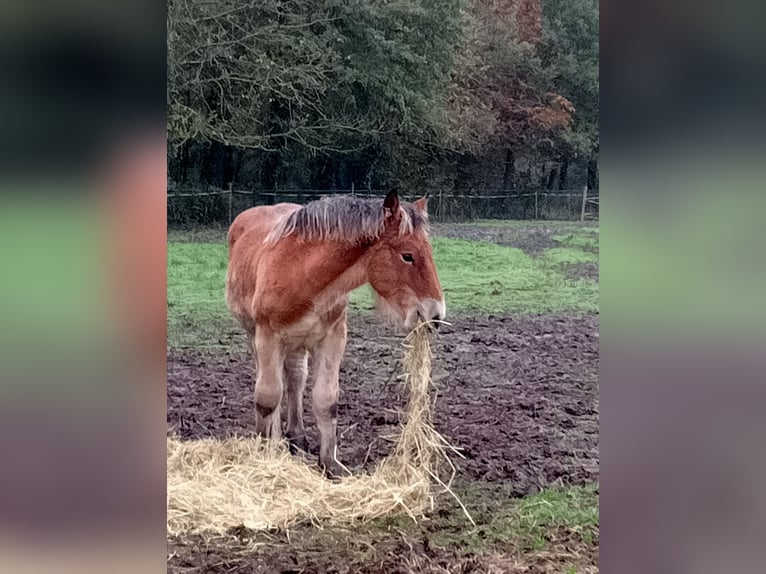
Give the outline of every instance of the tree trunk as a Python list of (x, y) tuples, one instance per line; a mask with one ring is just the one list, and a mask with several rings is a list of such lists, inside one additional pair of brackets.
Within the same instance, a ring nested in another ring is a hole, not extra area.
[(589, 190), (593, 190), (598, 188), (598, 163), (596, 159), (592, 159), (588, 161), (587, 176), (587, 183)]
[(515, 174), (515, 166), (514, 164), (515, 160), (514, 155), (510, 147), (506, 151), (505, 165), (503, 181), (503, 190), (508, 191), (512, 188), (514, 184)]
[(229, 185), (233, 182), (234, 176), (234, 148), (231, 146), (225, 146), (223, 151), (222, 166), (220, 186), (223, 189), (228, 189)]
[(261, 185), (262, 191), (266, 194), (265, 197), (266, 204), (271, 205), (275, 204), (275, 196), (273, 195), (277, 187), (277, 175), (281, 162), (281, 151), (270, 151), (267, 155), (263, 163), (261, 174)]
[(473, 166), (472, 156), (467, 153), (457, 155), (456, 165), (455, 188), (457, 192), (469, 194), (472, 183), (476, 179), (472, 177), (471, 170)]
[(332, 189), (334, 179), (334, 162), (332, 157), (327, 155), (322, 155), (317, 157), (316, 162), (316, 168), (312, 170), (311, 187), (318, 190), (327, 190)]
[(232, 172), (231, 181), (235, 183), (239, 180), (244, 155), (242, 151), (236, 148), (232, 148), (232, 153), (233, 157), (232, 164)]
[(188, 176), (190, 156), (189, 148), (191, 144), (189, 141), (185, 141), (182, 146), (180, 156), (180, 174), (179, 179), (181, 184), (185, 184), (188, 183)]
[(205, 148), (204, 153), (202, 177), (204, 183), (219, 189), (227, 189), (232, 180), (233, 174), (233, 148), (217, 142), (212, 142)]
[(556, 166), (554, 166), (551, 170), (547, 179), (547, 183), (545, 187), (546, 190), (552, 190), (554, 187), (554, 185), (558, 171)]
[(568, 182), (568, 175), (570, 164), (571, 159), (569, 154), (563, 155), (562, 162), (560, 167), (559, 176), (559, 190), (565, 190)]
[(216, 161), (216, 157), (218, 149), (218, 144), (214, 142), (206, 144), (202, 152), (201, 170), (200, 171), (201, 181), (204, 186), (212, 185), (215, 186), (219, 178), (216, 177), (216, 171), (220, 164)]

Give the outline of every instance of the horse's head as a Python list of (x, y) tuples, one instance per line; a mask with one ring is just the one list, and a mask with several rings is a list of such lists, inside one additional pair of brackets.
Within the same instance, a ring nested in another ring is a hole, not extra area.
[(369, 282), (378, 296), (378, 308), (407, 329), (414, 327), (419, 317), (424, 320), (443, 320), (446, 312), (444, 298), (437, 274), (431, 246), (426, 232), (427, 210), (427, 199), (423, 198), (411, 204), (401, 205), (396, 192), (392, 191), (386, 197), (383, 204), (384, 216), (384, 228), (379, 240), (372, 248), (368, 271)]

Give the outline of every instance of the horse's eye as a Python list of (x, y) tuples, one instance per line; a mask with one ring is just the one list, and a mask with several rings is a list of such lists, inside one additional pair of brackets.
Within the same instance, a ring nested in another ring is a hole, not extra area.
[(411, 264), (414, 263), (414, 259), (413, 255), (408, 253), (405, 253), (401, 255), (402, 259), (407, 263)]

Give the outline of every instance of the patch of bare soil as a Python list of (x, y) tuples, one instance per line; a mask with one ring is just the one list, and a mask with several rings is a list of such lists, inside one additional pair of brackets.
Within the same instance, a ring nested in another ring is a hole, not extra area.
[(565, 235), (569, 232), (579, 230), (582, 224), (574, 224), (569, 227), (558, 222), (552, 225), (547, 225), (542, 221), (527, 224), (521, 223), (517, 225), (497, 225), (483, 224), (479, 225), (446, 223), (433, 223), (431, 227), (434, 236), (477, 241), (483, 241), (520, 249), (531, 256), (538, 256), (548, 249), (562, 246), (559, 242), (553, 239), (554, 236)]
[(599, 268), (598, 263), (590, 262), (586, 263), (578, 263), (564, 266), (563, 273), (566, 278), (573, 281), (580, 280), (588, 280), (598, 282), (599, 280)]
[(501, 574), (512, 573), (548, 574), (572, 571), (585, 574), (597, 572), (597, 547), (573, 541), (560, 542), (550, 551), (519, 550), (510, 539), (505, 548), (489, 552), (461, 552), (456, 549), (432, 545), (428, 533), (378, 532), (375, 537), (360, 537), (359, 532), (327, 531), (321, 540), (300, 538), (301, 531), (294, 532), (290, 541), (284, 533), (254, 548), (228, 543), (210, 543), (197, 536), (187, 540), (169, 540), (168, 573), (208, 573), (212, 574), (253, 573), (287, 574), (310, 573), (337, 574)]
[[(593, 483), (598, 480), (598, 316), (584, 318), (543, 316), (539, 317), (498, 317), (457, 320), (439, 334), (434, 360), (434, 379), (440, 388), (435, 415), (436, 429), (464, 453), (465, 459), (455, 459), (461, 479), (508, 483), (512, 496), (523, 496), (552, 485)], [(390, 442), (384, 438), (394, 432), (398, 421), (396, 411), (405, 405), (396, 376), (401, 372), (401, 338), (372, 317), (352, 316), (349, 326), (349, 343), (342, 367), (339, 409), (339, 458), (356, 471), (371, 467), (389, 452)], [(170, 351), (168, 357), (167, 424), (184, 438), (219, 437), (254, 432), (253, 371), (248, 356), (220, 352)], [(309, 382), (306, 400), (306, 425), (312, 447), (319, 445), (311, 411)]]

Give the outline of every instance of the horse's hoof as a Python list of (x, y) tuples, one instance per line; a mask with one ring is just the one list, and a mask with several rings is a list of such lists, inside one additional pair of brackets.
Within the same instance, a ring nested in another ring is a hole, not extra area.
[(294, 455), (301, 453), (309, 454), (309, 444), (307, 439), (305, 435), (293, 436), (287, 435), (287, 439), (290, 453)]
[(330, 460), (324, 462), (320, 461), (320, 465), (326, 477), (331, 480), (337, 480), (351, 475), (350, 471), (344, 467), (336, 460)]

